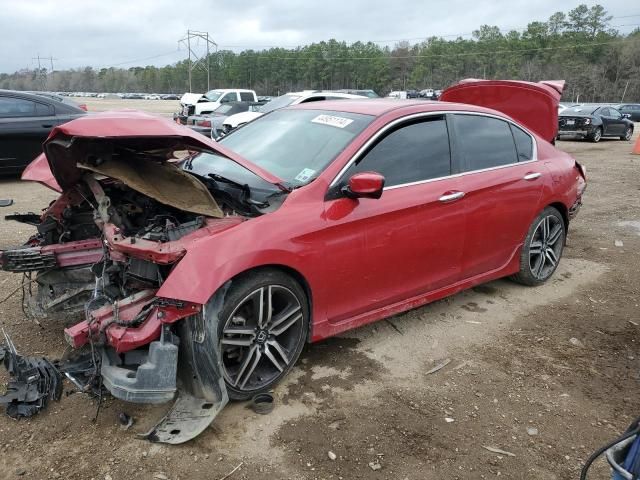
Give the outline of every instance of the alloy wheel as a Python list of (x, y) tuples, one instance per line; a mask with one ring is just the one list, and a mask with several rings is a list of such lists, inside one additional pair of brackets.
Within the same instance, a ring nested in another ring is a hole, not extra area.
[(563, 221), (554, 215), (549, 215), (542, 218), (535, 229), (529, 245), (529, 266), (533, 275), (539, 280), (546, 280), (554, 271), (559, 261), (562, 252), (564, 237), (564, 228)]
[(631, 139), (633, 132), (632, 128), (628, 126), (625, 132), (624, 139), (628, 141), (629, 140)]
[(303, 339), (305, 319), (300, 301), (294, 293), (286, 287), (278, 285), (268, 285), (254, 290), (241, 300), (226, 320), (220, 339), (224, 376), (228, 386), (241, 391), (256, 391), (267, 387), (285, 372), (294, 360), (295, 353)]
[(599, 142), (600, 138), (601, 140), (602, 133), (600, 128), (597, 128), (593, 135), (593, 141), (595, 142)]

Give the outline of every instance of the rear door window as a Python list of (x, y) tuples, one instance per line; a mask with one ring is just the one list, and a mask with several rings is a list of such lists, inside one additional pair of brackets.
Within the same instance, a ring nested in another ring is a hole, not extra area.
[[(518, 161), (518, 155), (509, 123), (499, 119), (477, 115), (455, 114), (454, 118), (456, 135), (456, 143), (462, 162), (463, 171), (475, 171), (512, 164)], [(526, 154), (526, 148), (523, 152)]]
[(385, 178), (385, 187), (389, 187), (443, 177), (451, 175), (451, 169), (449, 139), (447, 127), (444, 117), (436, 117), (428, 120), (413, 123), (399, 127), (388, 134), (379, 141), (356, 163), (351, 166), (343, 177), (343, 181), (347, 181), (353, 174), (366, 171), (372, 171), (382, 174)]
[(36, 109), (39, 104), (36, 102), (24, 99), (13, 97), (0, 97), (0, 117), (28, 117), (42, 115), (42, 113), (37, 113)]

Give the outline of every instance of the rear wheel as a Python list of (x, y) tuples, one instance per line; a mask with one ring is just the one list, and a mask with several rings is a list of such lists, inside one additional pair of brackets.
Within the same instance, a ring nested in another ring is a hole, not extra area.
[(629, 127), (626, 128), (624, 135), (620, 137), (621, 140), (625, 140), (628, 141), (632, 138), (633, 132), (633, 128), (629, 126)]
[(219, 349), (222, 360), (223, 373), (229, 397), (236, 400), (245, 400), (260, 392), (269, 390), (293, 367), (301, 352), (307, 337), (309, 322), (309, 311), (305, 292), (298, 283), (289, 276), (277, 270), (264, 270), (251, 273), (233, 281), (225, 298), (219, 317)]
[(532, 286), (544, 283), (553, 275), (559, 263), (563, 250), (566, 236), (564, 219), (558, 210), (552, 207), (547, 207), (536, 218), (530, 228), (521, 251), (520, 264), (520, 271), (511, 278), (517, 282), (526, 285)]
[(595, 131), (589, 136), (589, 138), (592, 142), (596, 143), (600, 141), (602, 137), (602, 127), (597, 127)]

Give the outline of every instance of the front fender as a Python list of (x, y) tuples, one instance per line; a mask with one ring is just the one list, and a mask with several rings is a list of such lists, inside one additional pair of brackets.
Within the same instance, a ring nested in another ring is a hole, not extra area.
[(205, 304), (218, 289), (228, 280), (245, 271), (263, 266), (278, 265), (290, 268), (301, 274), (309, 284), (312, 291), (314, 274), (305, 264), (305, 254), (301, 252), (294, 252), (281, 249), (254, 249), (248, 250), (232, 245), (226, 248), (213, 238), (211, 242), (200, 242), (196, 248), (189, 250), (185, 256), (173, 270), (158, 292), (158, 297), (187, 301), (199, 304)]

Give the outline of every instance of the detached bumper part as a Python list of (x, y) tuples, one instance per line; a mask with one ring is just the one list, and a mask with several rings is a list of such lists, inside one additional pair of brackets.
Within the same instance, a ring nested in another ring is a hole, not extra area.
[(176, 390), (176, 378), (178, 359), (178, 339), (166, 328), (162, 332), (161, 339), (150, 343), (148, 353), (140, 350), (135, 350), (125, 353), (122, 361), (112, 348), (104, 348), (102, 355), (101, 373), (103, 380), (103, 384), (115, 398), (134, 403), (155, 404), (168, 402), (174, 398)]
[(0, 361), (4, 360), (4, 365), (11, 377), (5, 395), (0, 396), (0, 404), (5, 406), (7, 414), (12, 418), (29, 417), (34, 415), (45, 408), (50, 400), (58, 401), (62, 393), (62, 374), (46, 359), (42, 357), (24, 357), (18, 354), (9, 337), (5, 334), (6, 346), (0, 348)]

